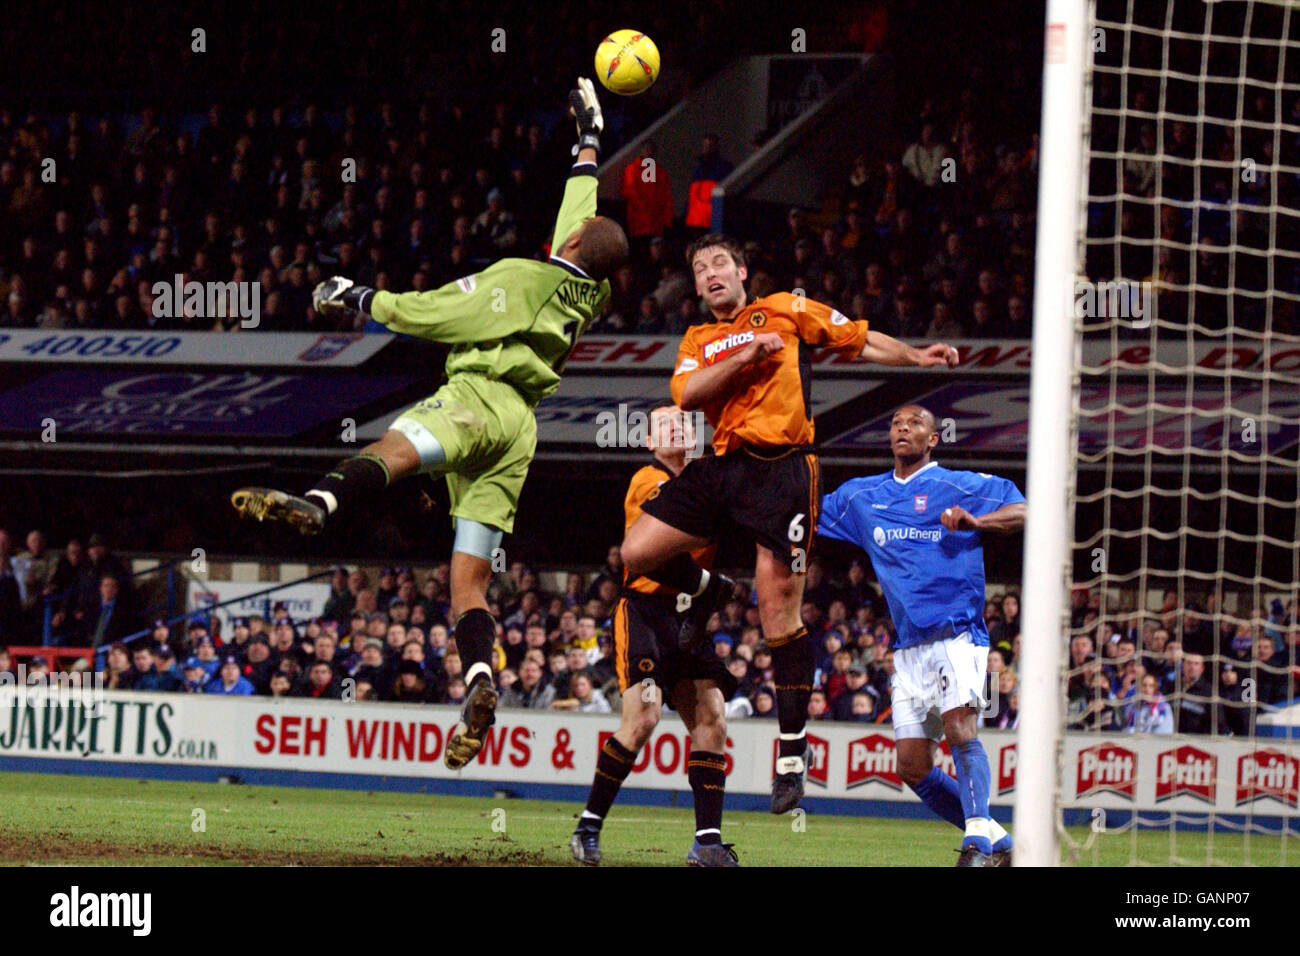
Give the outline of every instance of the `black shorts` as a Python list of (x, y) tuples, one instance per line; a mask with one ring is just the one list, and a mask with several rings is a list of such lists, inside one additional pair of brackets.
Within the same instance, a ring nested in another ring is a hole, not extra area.
[(781, 449), (739, 449), (722, 456), (710, 456), (692, 460), (679, 475), (659, 486), (658, 494), (643, 503), (643, 511), (681, 531), (715, 541), (728, 521), (745, 529), (795, 572), (805, 572), (821, 503), (820, 474), (817, 455), (806, 447)]
[(625, 591), (613, 613), (615, 662), (620, 694), (648, 679), (661, 688), (665, 702), (671, 705), (673, 688), (682, 680), (711, 680), (718, 686), (726, 701), (735, 694), (738, 684), (721, 659), (717, 657), (712, 644), (688, 650), (680, 650), (678, 636), (686, 616), (676, 611), (674, 598)]

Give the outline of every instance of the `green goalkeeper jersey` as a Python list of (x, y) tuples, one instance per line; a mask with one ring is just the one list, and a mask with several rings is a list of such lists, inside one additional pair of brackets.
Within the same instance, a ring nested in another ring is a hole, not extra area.
[[(511, 384), (531, 407), (556, 391), (566, 361), (576, 343), (610, 299), (609, 281), (597, 282), (575, 265), (554, 256), (547, 262), (514, 258), (502, 259), (482, 271), (430, 291), (401, 293), (377, 291), (369, 308), (374, 319), (393, 331), (452, 345), (445, 367), (449, 376), (464, 372), (478, 373)], [(557, 250), (583, 222), (596, 214), (596, 164), (582, 162), (572, 167), (554, 229), (552, 248)]]

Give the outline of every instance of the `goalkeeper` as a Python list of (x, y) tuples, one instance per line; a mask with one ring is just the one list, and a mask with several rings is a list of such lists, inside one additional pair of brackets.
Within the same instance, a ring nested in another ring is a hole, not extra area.
[(493, 721), (497, 697), (490, 660), (497, 626), (485, 603), (493, 553), (513, 524), (518, 498), (536, 447), (535, 406), (557, 389), (563, 367), (577, 340), (609, 301), (609, 278), (628, 258), (628, 242), (620, 224), (596, 214), (596, 170), (603, 117), (590, 79), (580, 78), (570, 96), (570, 111), (577, 121), (579, 143), (555, 225), (549, 261), (504, 259), (475, 274), (431, 291), (396, 294), (355, 285), (345, 278), (332, 277), (315, 288), (312, 302), (317, 311), (349, 310), (364, 313), (394, 331), (452, 345), (446, 364), (448, 380), (436, 393), (402, 413), (379, 440), (338, 464), (302, 497), (267, 488), (241, 488), (232, 495), (232, 505), (245, 517), (286, 522), (305, 534), (318, 534), (329, 520), (401, 478), (421, 472), (446, 475), (455, 530), (450, 580), (454, 631), (468, 689), (461, 718), (446, 747), (445, 765), (458, 770), (477, 754)]

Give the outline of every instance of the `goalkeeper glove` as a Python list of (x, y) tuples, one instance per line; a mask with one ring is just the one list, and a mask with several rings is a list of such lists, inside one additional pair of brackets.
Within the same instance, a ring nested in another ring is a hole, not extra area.
[(373, 298), (375, 290), (369, 287), (355, 285), (351, 280), (338, 276), (334, 276), (319, 284), (314, 290), (312, 296), (312, 306), (318, 314), (347, 310), (369, 314), (368, 307)]
[(603, 129), (603, 118), (599, 102), (592, 82), (589, 78), (578, 77), (577, 88), (569, 93), (570, 111), (576, 121), (579, 141), (574, 150), (575, 155), (579, 150), (589, 147), (599, 151), (600, 145), (599, 135)]

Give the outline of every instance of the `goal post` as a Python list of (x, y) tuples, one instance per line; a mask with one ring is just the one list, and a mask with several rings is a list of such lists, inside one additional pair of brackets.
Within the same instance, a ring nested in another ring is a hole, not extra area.
[(1057, 832), (1060, 730), (1064, 723), (1063, 669), (1068, 630), (1076, 430), (1073, 409), (1077, 377), (1079, 342), (1072, 308), (1074, 277), (1080, 270), (1086, 187), (1084, 104), (1088, 67), (1088, 0), (1049, 0), (1046, 13), (1041, 126), (1027, 475), (1024, 570), (1021, 610), (1022, 655), (1019, 665), (1021, 696), (1014, 809), (1015, 865), (1050, 866), (1060, 862)]
[(1136, 865), (1285, 863), (1294, 851), (1300, 809), (1300, 228), (1300, 4), (1287, 0), (1049, 0), (1046, 16), (1028, 456), (1014, 830), (1018, 866), (1092, 861)]

